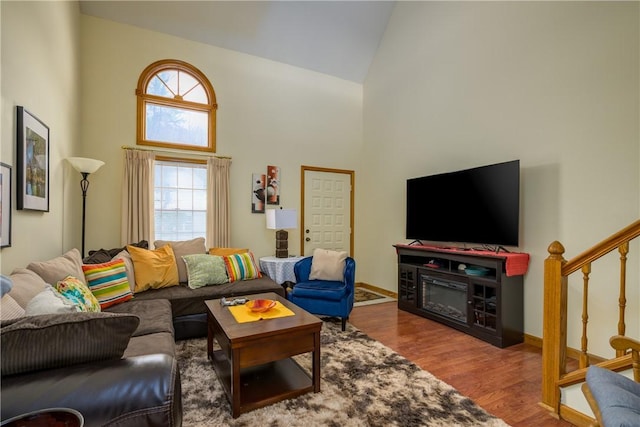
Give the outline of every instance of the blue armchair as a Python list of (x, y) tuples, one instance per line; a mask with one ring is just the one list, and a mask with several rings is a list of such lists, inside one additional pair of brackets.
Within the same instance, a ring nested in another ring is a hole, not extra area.
[(355, 260), (348, 256), (345, 261), (344, 277), (343, 281), (309, 280), (313, 257), (306, 257), (296, 263), (294, 267), (294, 271), (296, 278), (296, 283), (289, 295), (289, 300), (295, 304), (313, 314), (320, 315), (338, 317), (342, 318), (342, 332), (346, 327), (346, 322), (353, 307), (354, 301), (355, 271)]

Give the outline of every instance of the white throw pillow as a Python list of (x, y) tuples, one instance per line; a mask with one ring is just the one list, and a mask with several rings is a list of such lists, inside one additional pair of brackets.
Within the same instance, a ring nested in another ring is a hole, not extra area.
[(319, 280), (344, 281), (344, 275), (345, 261), (347, 257), (347, 252), (343, 251), (334, 251), (317, 248), (314, 250), (309, 280)]
[(51, 286), (47, 285), (44, 290), (34, 297), (28, 304), (25, 311), (27, 316), (46, 314), (73, 313), (78, 312), (78, 309), (75, 304), (62, 295)]

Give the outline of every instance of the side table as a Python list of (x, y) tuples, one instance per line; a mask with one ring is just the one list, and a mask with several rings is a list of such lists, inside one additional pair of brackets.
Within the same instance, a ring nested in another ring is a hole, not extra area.
[(299, 256), (283, 258), (278, 258), (274, 256), (268, 256), (259, 258), (260, 270), (277, 283), (283, 286), (286, 295), (289, 282), (294, 283), (296, 282), (294, 270), (294, 265), (300, 260), (305, 257)]

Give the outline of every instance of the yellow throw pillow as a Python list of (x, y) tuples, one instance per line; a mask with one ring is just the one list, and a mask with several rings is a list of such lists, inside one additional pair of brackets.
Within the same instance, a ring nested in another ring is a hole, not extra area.
[(133, 262), (135, 278), (135, 286), (134, 293), (141, 292), (150, 289), (155, 289), (179, 285), (179, 280), (177, 266), (173, 250), (169, 244), (158, 249), (150, 250), (129, 246), (127, 248)]
[(211, 255), (222, 256), (226, 256), (244, 253), (247, 253), (249, 250), (245, 248), (232, 248), (217, 247), (213, 248), (209, 248), (209, 254)]

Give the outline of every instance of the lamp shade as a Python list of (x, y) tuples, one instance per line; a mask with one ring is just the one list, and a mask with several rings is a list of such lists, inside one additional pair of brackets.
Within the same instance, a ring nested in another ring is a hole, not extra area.
[(293, 229), (297, 228), (297, 211), (294, 209), (270, 209), (266, 211), (266, 219), (267, 229)]
[(86, 173), (90, 174), (95, 172), (106, 163), (99, 160), (87, 158), (79, 157), (70, 157), (66, 159), (78, 172), (82, 173)]

